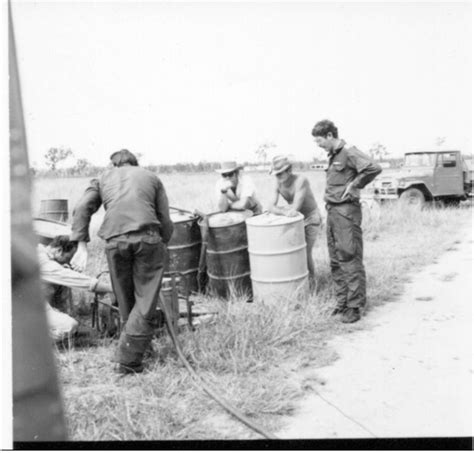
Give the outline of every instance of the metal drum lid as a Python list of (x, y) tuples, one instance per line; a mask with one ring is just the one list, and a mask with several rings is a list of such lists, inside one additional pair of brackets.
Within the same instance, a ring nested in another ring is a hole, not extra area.
[(46, 219), (34, 218), (33, 221), (33, 229), (37, 236), (51, 239), (59, 235), (71, 235), (71, 225), (61, 222)]
[(303, 220), (304, 216), (298, 212), (296, 216), (290, 217), (282, 215), (278, 215), (268, 212), (266, 213), (249, 218), (246, 221), (247, 225), (262, 227), (268, 226), (285, 225), (295, 223)]
[(222, 227), (226, 227), (239, 224), (245, 221), (245, 220), (253, 215), (252, 211), (248, 210), (243, 211), (229, 211), (222, 213), (217, 213), (209, 216), (209, 227), (214, 228)]
[(170, 215), (171, 220), (174, 224), (184, 222), (188, 222), (197, 219), (197, 218), (198, 217), (188, 213), (182, 212), (176, 211), (178, 212), (171, 212)]

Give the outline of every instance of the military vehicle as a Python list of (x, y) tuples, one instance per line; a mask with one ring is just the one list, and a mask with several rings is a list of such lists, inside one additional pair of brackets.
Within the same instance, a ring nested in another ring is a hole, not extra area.
[(473, 196), (473, 178), (471, 160), (464, 159), (460, 151), (423, 151), (406, 153), (402, 167), (379, 177), (373, 182), (373, 190), (374, 198), (379, 201), (398, 200), (408, 204), (421, 206), (430, 201), (452, 206), (457, 206), (462, 201)]

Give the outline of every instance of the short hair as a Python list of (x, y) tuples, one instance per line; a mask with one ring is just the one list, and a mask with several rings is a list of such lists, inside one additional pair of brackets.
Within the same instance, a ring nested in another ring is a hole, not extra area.
[(334, 138), (338, 138), (338, 130), (334, 123), (331, 121), (326, 119), (320, 121), (316, 123), (312, 130), (312, 135), (315, 137), (319, 136), (326, 137), (328, 133), (332, 134)]
[(49, 244), (51, 248), (59, 248), (61, 251), (61, 253), (67, 253), (72, 251), (76, 249), (78, 244), (77, 241), (71, 241), (69, 236), (67, 235), (59, 235), (55, 237), (54, 238), (50, 244)]
[(122, 150), (114, 152), (110, 157), (110, 159), (114, 167), (120, 167), (126, 164), (128, 164), (134, 166), (138, 166), (138, 161), (135, 155), (128, 150), (126, 149), (122, 149)]

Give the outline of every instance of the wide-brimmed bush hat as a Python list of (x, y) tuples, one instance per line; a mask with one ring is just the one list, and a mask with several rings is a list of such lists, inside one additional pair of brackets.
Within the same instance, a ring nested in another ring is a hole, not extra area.
[(288, 169), (292, 165), (287, 156), (275, 156), (272, 161), (271, 169), (269, 173), (272, 175), (277, 175), (283, 172)]
[(243, 166), (239, 165), (234, 161), (225, 161), (220, 163), (220, 168), (215, 170), (217, 172), (221, 174), (230, 173), (235, 172), (233, 171), (239, 170), (243, 168)]

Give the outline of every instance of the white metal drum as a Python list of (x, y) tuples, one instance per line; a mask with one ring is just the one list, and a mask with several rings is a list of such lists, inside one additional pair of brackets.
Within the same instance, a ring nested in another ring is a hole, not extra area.
[(252, 286), (255, 300), (260, 299), (267, 301), (284, 298), (294, 299), (308, 294), (308, 275), (303, 215), (298, 213), (295, 217), (280, 216), (268, 213), (246, 219)]

